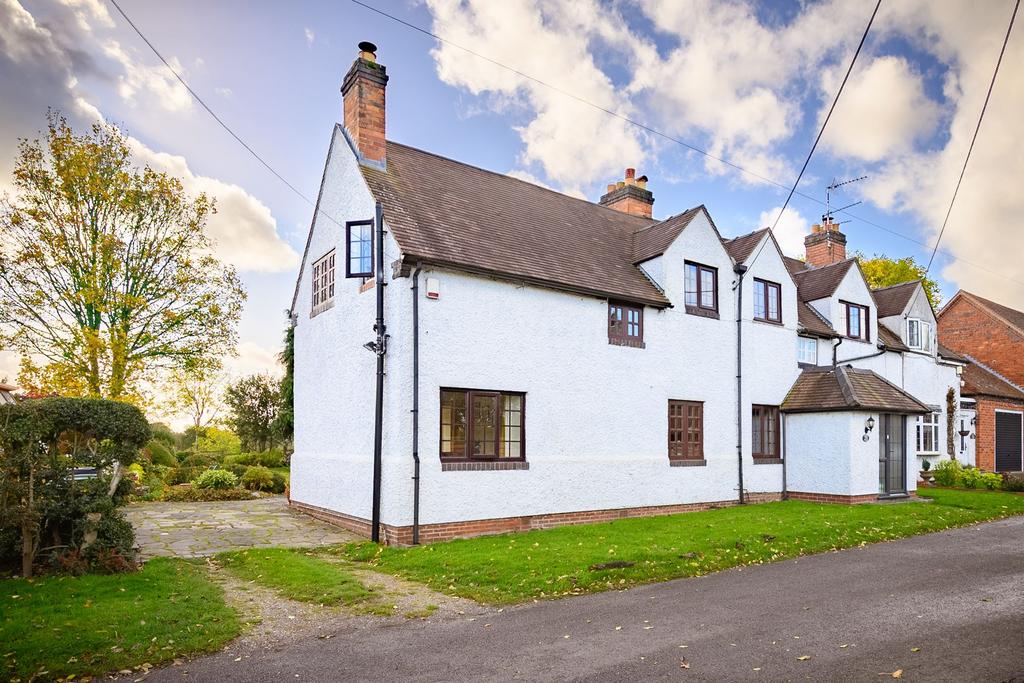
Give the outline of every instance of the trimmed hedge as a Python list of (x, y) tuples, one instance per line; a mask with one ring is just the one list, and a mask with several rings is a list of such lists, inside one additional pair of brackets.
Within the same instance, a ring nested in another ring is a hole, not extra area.
[(164, 493), (161, 500), (171, 502), (198, 502), (244, 500), (253, 499), (253, 493), (242, 488), (214, 489), (201, 489), (188, 484), (168, 488)]

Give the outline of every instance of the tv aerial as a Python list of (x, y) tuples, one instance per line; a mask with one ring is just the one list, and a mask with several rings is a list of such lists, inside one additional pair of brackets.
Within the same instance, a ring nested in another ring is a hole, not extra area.
[(848, 222), (850, 221), (833, 221), (833, 214), (843, 211), (854, 206), (859, 205), (862, 201), (857, 201), (838, 208), (832, 208), (831, 199), (831, 195), (841, 187), (867, 179), (867, 175), (843, 181), (837, 181), (834, 177), (830, 184), (826, 187), (826, 211), (822, 216), (822, 220), (823, 224), (828, 223), (839, 224)]

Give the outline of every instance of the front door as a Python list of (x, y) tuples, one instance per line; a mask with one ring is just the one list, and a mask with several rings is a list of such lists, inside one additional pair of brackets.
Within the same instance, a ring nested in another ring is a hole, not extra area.
[(894, 414), (880, 414), (879, 419), (879, 492), (883, 495), (906, 493), (906, 416)]

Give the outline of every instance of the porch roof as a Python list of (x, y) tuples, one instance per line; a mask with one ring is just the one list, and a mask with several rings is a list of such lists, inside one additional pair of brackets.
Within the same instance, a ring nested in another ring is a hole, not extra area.
[(834, 368), (810, 368), (803, 371), (790, 390), (781, 406), (781, 411), (789, 413), (809, 413), (851, 411), (885, 412), (909, 414), (928, 414), (931, 409), (897, 386), (870, 370), (841, 365)]

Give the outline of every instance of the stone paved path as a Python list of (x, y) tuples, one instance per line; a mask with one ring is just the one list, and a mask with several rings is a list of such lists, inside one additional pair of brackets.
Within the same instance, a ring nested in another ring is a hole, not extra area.
[(125, 508), (126, 515), (135, 528), (137, 541), (142, 559), (158, 556), (200, 557), (228, 550), (270, 546), (303, 547), (340, 543), (355, 540), (355, 536), (347, 531), (291, 510), (282, 495), (243, 501), (184, 503), (136, 503)]

